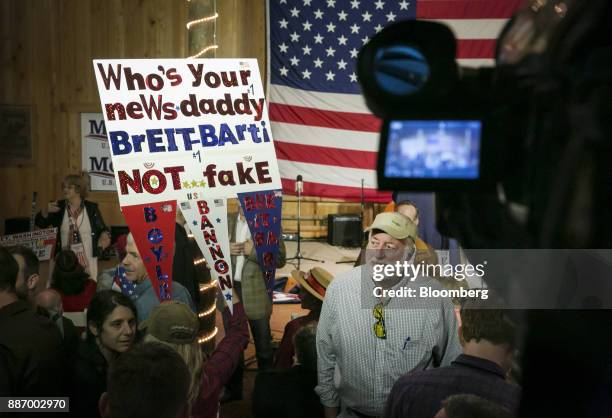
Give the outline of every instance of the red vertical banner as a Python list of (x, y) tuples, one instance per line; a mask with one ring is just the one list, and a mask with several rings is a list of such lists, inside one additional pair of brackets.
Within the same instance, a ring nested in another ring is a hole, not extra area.
[(172, 299), (172, 271), (175, 237), (175, 227), (176, 201), (159, 202), (128, 206), (123, 206), (121, 210), (127, 222), (141, 257), (146, 267), (148, 275), (160, 301)]

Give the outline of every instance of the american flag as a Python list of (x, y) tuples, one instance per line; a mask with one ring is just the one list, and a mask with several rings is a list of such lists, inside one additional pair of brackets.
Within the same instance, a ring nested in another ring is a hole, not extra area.
[(125, 275), (125, 268), (122, 266), (118, 266), (116, 270), (115, 275), (114, 281), (116, 285), (120, 288), (121, 292), (132, 299), (136, 299), (135, 290), (135, 284), (127, 279)]
[(376, 191), (376, 166), (380, 121), (370, 114), (363, 100), (357, 80), (355, 64), (358, 51), (375, 34), (391, 23), (409, 19), (438, 20), (450, 26), (458, 40), (458, 63), (464, 66), (489, 66), (493, 64), (495, 40), (508, 19), (521, 5), (521, 0), (268, 0), (268, 81), (269, 111), (284, 192), (294, 194), (296, 175), (302, 175), (304, 180), (303, 195), (356, 200), (360, 198), (361, 182), (363, 178), (366, 201), (390, 201), (390, 194)]

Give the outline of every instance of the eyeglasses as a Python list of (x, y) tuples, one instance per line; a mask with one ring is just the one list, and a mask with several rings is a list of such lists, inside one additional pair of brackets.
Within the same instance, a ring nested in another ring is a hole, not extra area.
[(384, 309), (382, 303), (379, 303), (373, 307), (373, 315), (377, 322), (374, 325), (374, 333), (377, 338), (382, 339), (386, 339), (386, 329), (384, 321)]

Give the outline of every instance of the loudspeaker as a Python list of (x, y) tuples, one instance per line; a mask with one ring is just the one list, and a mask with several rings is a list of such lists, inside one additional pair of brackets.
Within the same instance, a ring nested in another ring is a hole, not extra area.
[(17, 217), (15, 218), (9, 218), (5, 219), (5, 225), (4, 230), (6, 235), (19, 233), (28, 232), (30, 227), (30, 218), (26, 217)]
[(328, 217), (328, 243), (333, 246), (356, 247), (360, 247), (362, 243), (363, 232), (362, 229), (362, 217), (358, 214), (330, 214)]

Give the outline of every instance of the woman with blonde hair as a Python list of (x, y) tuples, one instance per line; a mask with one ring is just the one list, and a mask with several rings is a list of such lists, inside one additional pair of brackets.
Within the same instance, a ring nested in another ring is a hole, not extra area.
[(87, 271), (93, 280), (97, 280), (97, 257), (99, 253), (99, 247), (102, 251), (111, 244), (111, 237), (96, 203), (86, 200), (88, 192), (88, 175), (84, 173), (80, 175), (67, 175), (62, 182), (63, 199), (52, 201), (36, 215), (35, 224), (41, 228), (54, 227), (58, 228), (58, 233), (55, 253), (59, 253), (63, 249), (72, 250), (78, 255), (79, 261)]
[(147, 319), (141, 323), (140, 328), (146, 332), (144, 342), (154, 341), (168, 345), (179, 353), (187, 365), (191, 376), (191, 380), (188, 398), (192, 407), (192, 418), (213, 418), (217, 416), (221, 391), (240, 361), (240, 356), (248, 343), (249, 335), (246, 316), (241, 302), (233, 303), (233, 315), (228, 315), (229, 321), (225, 336), (208, 359), (204, 358), (198, 341), (199, 323), (197, 315), (183, 302), (175, 301), (168, 301), (162, 303), (154, 308)]

